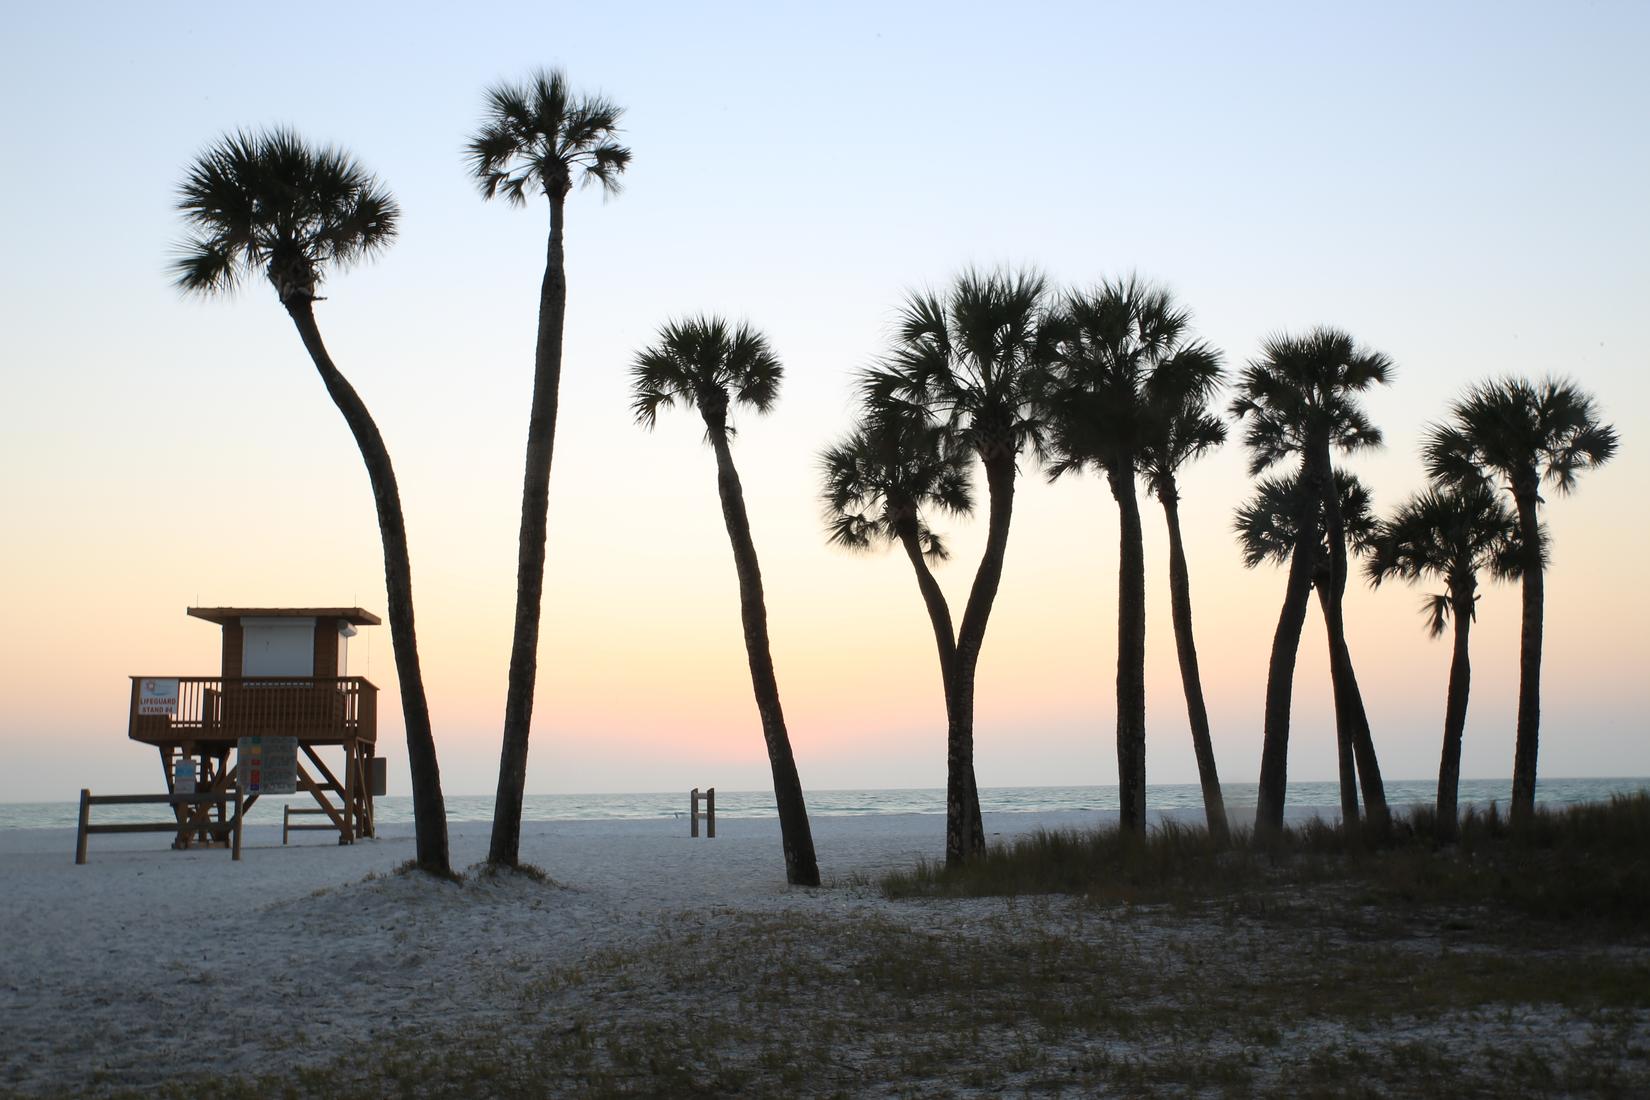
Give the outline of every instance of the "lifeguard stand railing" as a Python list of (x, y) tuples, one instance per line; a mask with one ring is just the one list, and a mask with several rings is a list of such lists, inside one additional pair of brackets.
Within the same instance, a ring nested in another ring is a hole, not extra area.
[(244, 736), (296, 736), (312, 743), (340, 743), (347, 740), (376, 741), (377, 687), (362, 677), (166, 677), (177, 682), (177, 702), (170, 714), (141, 713), (141, 684), (158, 678), (132, 676), (129, 735), (134, 740), (156, 743), (232, 741)]

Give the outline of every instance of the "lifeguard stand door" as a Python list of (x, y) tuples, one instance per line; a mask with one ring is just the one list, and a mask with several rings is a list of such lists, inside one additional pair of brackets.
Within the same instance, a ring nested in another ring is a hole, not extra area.
[(310, 677), (315, 675), (315, 620), (311, 618), (276, 618), (248, 617), (241, 620), (243, 630), (242, 675), (250, 677), (267, 676), (293, 676)]

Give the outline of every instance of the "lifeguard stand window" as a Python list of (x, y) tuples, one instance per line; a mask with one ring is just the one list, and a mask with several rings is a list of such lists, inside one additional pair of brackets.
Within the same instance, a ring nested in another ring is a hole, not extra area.
[(315, 618), (258, 618), (248, 617), (241, 620), (243, 630), (242, 675), (251, 677), (262, 676), (293, 676), (310, 677), (315, 674)]

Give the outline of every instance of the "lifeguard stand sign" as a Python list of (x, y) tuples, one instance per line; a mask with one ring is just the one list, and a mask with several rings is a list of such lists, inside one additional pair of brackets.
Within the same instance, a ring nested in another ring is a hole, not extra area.
[(246, 795), (269, 794), (293, 794), (297, 792), (298, 738), (289, 736), (251, 736), (238, 739), (237, 767)]

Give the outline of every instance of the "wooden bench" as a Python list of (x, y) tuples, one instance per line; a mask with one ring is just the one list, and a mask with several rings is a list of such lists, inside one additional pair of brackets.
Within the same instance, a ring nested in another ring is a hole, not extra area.
[[(153, 832), (170, 832), (182, 839), (193, 833), (205, 832), (215, 835), (230, 834), (232, 859), (238, 861), (241, 857), (244, 800), (242, 792), (238, 786), (228, 791), (185, 794), (106, 795), (94, 797), (88, 789), (81, 790), (75, 857), (76, 864), (86, 864), (89, 834)], [(90, 822), (91, 807), (95, 805), (163, 805), (174, 808), (173, 820), (165, 822), (124, 823), (95, 825)], [(190, 807), (196, 810), (213, 805), (233, 805), (233, 815), (228, 821), (211, 822), (192, 815), (181, 816), (176, 812), (179, 807)]]

